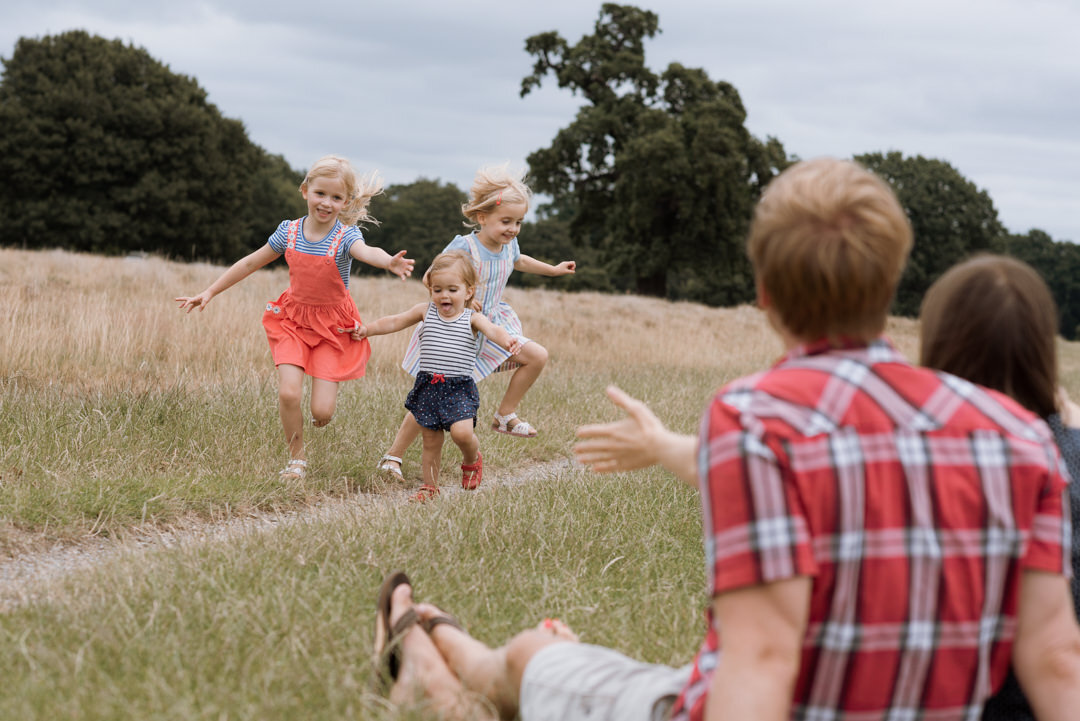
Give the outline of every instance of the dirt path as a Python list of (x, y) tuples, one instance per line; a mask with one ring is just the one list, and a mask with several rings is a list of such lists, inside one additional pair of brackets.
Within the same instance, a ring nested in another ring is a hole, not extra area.
[[(233, 539), (254, 532), (273, 533), (276, 529), (300, 522), (336, 520), (376, 506), (408, 503), (409, 491), (402, 490), (379, 493), (359, 493), (343, 498), (328, 498), (315, 504), (281, 512), (255, 513), (222, 521), (195, 522), (179, 527), (141, 529), (120, 540), (90, 537), (76, 544), (60, 545), (44, 550), (28, 552), (11, 559), (0, 559), (0, 614), (44, 596), (50, 584), (121, 557), (133, 554), (143, 554), (161, 549)], [(576, 467), (568, 458), (528, 466), (513, 475), (486, 477), (480, 490), (551, 479)], [(456, 486), (442, 486), (442, 495), (451, 495), (464, 492)]]

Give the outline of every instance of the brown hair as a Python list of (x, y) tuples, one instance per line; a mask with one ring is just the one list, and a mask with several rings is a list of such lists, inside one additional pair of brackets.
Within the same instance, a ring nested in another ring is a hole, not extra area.
[(1026, 408), (1045, 418), (1056, 411), (1057, 369), (1055, 340), (1058, 328), (1057, 310), (1049, 289), (1036, 271), (1021, 261), (1003, 256), (981, 255), (952, 267), (930, 287), (922, 302), (920, 364), (941, 370), (1009, 395)]
[(894, 194), (886, 183), (854, 162), (831, 158), (821, 158), (793, 165), (769, 184), (756, 208), (746, 247), (758, 282), (783, 328), (801, 341), (852, 339), (868, 341), (883, 332), (888, 310), (912, 244), (910, 223)]
[(340, 178), (345, 185), (346, 201), (338, 216), (344, 225), (353, 225), (365, 222), (378, 225), (378, 221), (368, 213), (368, 207), (372, 198), (383, 191), (383, 183), (377, 171), (358, 177), (348, 160), (340, 156), (328, 155), (318, 159), (306, 175), (300, 186), (302, 192), (306, 190), (310, 181), (320, 177)]
[(526, 184), (523, 172), (514, 173), (509, 170), (507, 165), (500, 166), (485, 166), (477, 172), (469, 192), (468, 201), (462, 205), (462, 212), (467, 219), (466, 225), (473, 227), (479, 224), (478, 214), (491, 214), (498, 205), (524, 203), (528, 209), (532, 193)]
[(423, 276), (423, 284), (431, 291), (430, 276), (435, 273), (456, 268), (460, 272), (462, 280), (469, 290), (466, 299), (466, 306), (469, 306), (474, 298), (478, 281), (477, 271), (469, 255), (462, 250), (453, 250), (440, 253), (435, 258)]

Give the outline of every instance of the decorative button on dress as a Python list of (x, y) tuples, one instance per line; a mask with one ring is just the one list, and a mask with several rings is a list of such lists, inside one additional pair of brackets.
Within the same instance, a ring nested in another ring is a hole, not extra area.
[(288, 364), (299, 366), (311, 377), (337, 382), (359, 378), (364, 375), (371, 350), (369, 340), (354, 341), (348, 333), (338, 333), (336, 328), (352, 329), (360, 320), (359, 312), (343, 281), (336, 260), (337, 251), (348, 227), (340, 223), (330, 239), (326, 254), (319, 256), (299, 252), (295, 247), (302, 220), (293, 220), (288, 225), (288, 243), (284, 255), (289, 267), (290, 285), (277, 300), (268, 303), (262, 319), (275, 365)]

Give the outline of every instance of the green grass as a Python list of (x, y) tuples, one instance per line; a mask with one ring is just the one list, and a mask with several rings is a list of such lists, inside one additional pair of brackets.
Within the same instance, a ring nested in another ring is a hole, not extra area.
[[(277, 413), (276, 380), (256, 318), (258, 309), (287, 283), (282, 270), (260, 272), (219, 300), (205, 315), (176, 313), (171, 296), (205, 287), (221, 268), (0, 250), (0, 302), (15, 310), (0, 317), (0, 337), (12, 341), (0, 357), (0, 559), (36, 547), (180, 526), (196, 532), (179, 546), (109, 556), (105, 562), (51, 581), (33, 581), (33, 599), (0, 615), (0, 719), (384, 719), (399, 714), (370, 690), (374, 595), (384, 572), (403, 567), (416, 582), (416, 595), (455, 612), (477, 637), (493, 645), (550, 615), (565, 619), (587, 641), (611, 646), (644, 660), (678, 665), (689, 661), (703, 634), (704, 578), (700, 515), (695, 492), (655, 470), (601, 477), (564, 465), (554, 478), (535, 474), (544, 463), (570, 457), (576, 426), (618, 417), (602, 390), (612, 382), (647, 402), (672, 429), (691, 434), (712, 391), (729, 379), (766, 367), (780, 348), (758, 310), (716, 309), (630, 297), (511, 290), (527, 331), (551, 350), (551, 362), (518, 411), (542, 431), (534, 441), (509, 438), (486, 429), (508, 379), (502, 373), (481, 383), (480, 441), (486, 481), (479, 493), (444, 494), (429, 504), (401, 504), (384, 492), (395, 487), (372, 470), (400, 422), (410, 381), (397, 365), (407, 337), (377, 337), (367, 378), (341, 385), (336, 417), (330, 427), (305, 430), (311, 469), (304, 482), (281, 484), (276, 477), (286, 458)], [(335, 520), (299, 520), (221, 540), (199, 540), (200, 523), (241, 516), (253, 509), (295, 511), (311, 502), (370, 491), (377, 499)], [(398, 311), (416, 302), (418, 284), (356, 279), (351, 287), (365, 318)], [(1080, 343), (1061, 343), (1062, 383), (1080, 400)], [(915, 357), (917, 325), (893, 319), (888, 333), (909, 357)], [(460, 454), (449, 441), (444, 447), (442, 483), (457, 485)], [(406, 455), (406, 475), (418, 486), (419, 443)], [(497, 485), (496, 478), (526, 478), (521, 484)], [(94, 331), (70, 335), (70, 326)]]
[(608, 645), (655, 662), (685, 663), (701, 636), (704, 577), (697, 503), (694, 492), (656, 472), (601, 478), (574, 471), (553, 478), (476, 494), (444, 496), (429, 504), (383, 505), (338, 522), (299, 522), (271, 533), (252, 531), (231, 542), (193, 545), (120, 559), (58, 585), (46, 600), (0, 615), (0, 643), (8, 652), (0, 656), (0, 719), (330, 719), (395, 717), (372, 691), (370, 655), (376, 588), (386, 570), (404, 567), (414, 579), (417, 596), (449, 608), (481, 639), (493, 645), (547, 616), (564, 618), (588, 641)]

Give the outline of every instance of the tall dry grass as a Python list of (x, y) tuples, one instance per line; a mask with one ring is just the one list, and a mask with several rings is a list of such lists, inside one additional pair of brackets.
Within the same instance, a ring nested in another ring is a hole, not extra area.
[[(220, 517), (254, 508), (293, 506), (322, 496), (382, 488), (373, 466), (393, 436), (411, 380), (399, 367), (409, 332), (372, 338), (374, 353), (365, 378), (341, 385), (337, 417), (328, 428), (306, 431), (312, 470), (302, 483), (280, 484), (276, 475), (286, 459), (277, 412), (276, 378), (259, 320), (266, 301), (277, 297), (289, 281), (284, 263), (259, 271), (213, 300), (204, 312), (180, 313), (172, 298), (198, 292), (214, 280), (223, 268), (205, 264), (178, 264), (158, 258), (109, 258), (56, 251), (0, 250), (0, 466), (0, 553), (13, 529), (64, 537), (93, 533), (119, 534), (143, 523), (173, 524), (187, 517)], [(728, 380), (766, 366), (782, 351), (761, 312), (751, 307), (723, 309), (637, 297), (510, 288), (506, 297), (520, 313), (527, 334), (550, 349), (551, 361), (519, 411), (542, 430), (539, 440), (524, 442), (484, 431), (508, 380), (503, 373), (481, 383), (481, 445), (488, 473), (516, 472), (531, 463), (569, 455), (575, 426), (615, 416), (602, 391), (613, 382), (644, 399), (677, 430), (692, 431), (709, 392)], [(364, 319), (404, 310), (427, 296), (421, 283), (388, 278), (353, 278), (350, 288)], [(1062, 343), (1063, 378), (1073, 397), (1080, 397), (1080, 355), (1075, 344)], [(888, 334), (909, 357), (915, 357), (917, 326), (912, 320), (891, 320)], [(445, 482), (452, 482), (458, 461), (455, 448), (444, 451)], [(419, 449), (407, 456), (406, 469), (415, 479)]]
[[(480, 494), (445, 494), (430, 504), (379, 504), (339, 518), (302, 521), (210, 542), (132, 553), (47, 585), (37, 601), (0, 614), (0, 719), (412, 719), (369, 690), (375, 590), (384, 572), (405, 567), (416, 582), (417, 596), (451, 609), (478, 638), (493, 645), (545, 616), (560, 616), (588, 640), (655, 663), (688, 662), (703, 632), (704, 562), (697, 499), (693, 491), (657, 469), (601, 477), (573, 468), (527, 484), (502, 486)], [(222, 269), (174, 264), (154, 258), (128, 260), (0, 250), (0, 384), (0, 530), (24, 529), (52, 537), (96, 533), (122, 534), (134, 524), (172, 524), (186, 517), (226, 516), (254, 506), (289, 507), (333, 494), (380, 488), (370, 469), (394, 433), (409, 380), (397, 366), (406, 334), (376, 338), (368, 378), (343, 385), (337, 419), (310, 437), (313, 471), (304, 483), (284, 487), (273, 477), (282, 459), (274, 375), (257, 317), (288, 281), (284, 268), (262, 271), (215, 300), (204, 314), (182, 315), (170, 299), (203, 289)], [(495, 474), (526, 469), (531, 463), (568, 454), (575, 425), (615, 415), (601, 392), (611, 381), (646, 399), (671, 426), (690, 432), (714, 387), (773, 361), (781, 349), (758, 310), (716, 309), (632, 297), (509, 290), (529, 334), (550, 348), (552, 361), (521, 409), (544, 432), (531, 443), (480, 432), (487, 464)], [(419, 283), (354, 279), (352, 291), (365, 318), (401, 310), (424, 297)], [(1073, 397), (1080, 397), (1080, 345), (1062, 343), (1063, 377)], [(915, 357), (917, 324), (894, 319), (888, 333), (909, 357)], [(507, 382), (499, 377), (482, 383), (483, 412), (489, 414)]]

